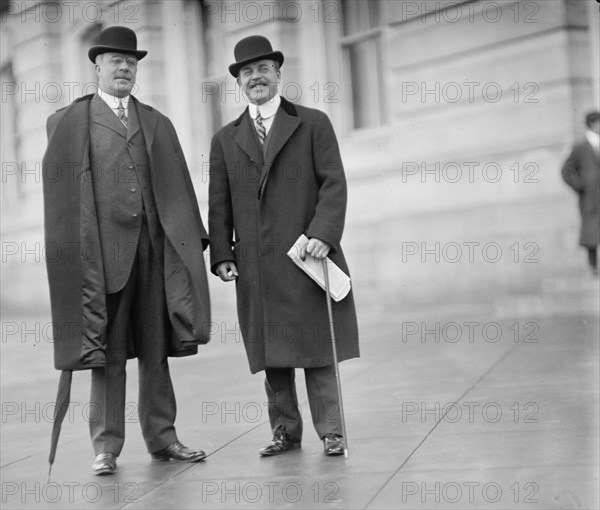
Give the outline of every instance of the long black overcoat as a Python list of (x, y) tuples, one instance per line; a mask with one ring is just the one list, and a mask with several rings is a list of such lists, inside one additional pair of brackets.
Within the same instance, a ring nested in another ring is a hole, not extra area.
[(576, 145), (562, 167), (562, 175), (565, 182), (575, 190), (578, 194), (581, 217), (581, 225), (579, 242), (582, 246), (591, 247), (597, 246), (600, 241), (600, 158), (587, 140)]
[[(44, 198), (46, 262), (48, 275), (54, 338), (54, 364), (58, 370), (77, 370), (105, 366), (105, 338), (107, 318), (104, 276), (90, 162), (89, 107), (93, 94), (78, 99), (49, 117), (47, 124), (48, 144), (42, 165)], [(165, 234), (164, 255), (164, 269), (165, 289), (172, 335), (164, 341), (169, 343), (169, 356), (184, 356), (197, 353), (197, 345), (209, 341), (210, 323), (210, 305), (203, 251), (208, 244), (208, 237), (203, 225), (189, 172), (174, 127), (166, 116), (131, 97), (137, 110), (149, 157), (152, 185), (159, 218)], [(132, 339), (128, 338), (128, 357), (135, 357)]]
[[(264, 158), (247, 110), (235, 121), (222, 128), (212, 139), (210, 161), (209, 208), (209, 228), (212, 272), (223, 261), (235, 261), (240, 272), (236, 282), (238, 317), (251, 372), (255, 373), (268, 367), (317, 367), (333, 364), (333, 356), (325, 292), (290, 260), (287, 253), (300, 234), (321, 239), (333, 246), (329, 257), (349, 275), (348, 269), (340, 243), (344, 227), (347, 196), (346, 180), (336, 137), (329, 119), (323, 112), (293, 104), (283, 99), (271, 127), (266, 154)], [(342, 301), (333, 303), (333, 309), (339, 361), (359, 356), (358, 329), (352, 290)]]

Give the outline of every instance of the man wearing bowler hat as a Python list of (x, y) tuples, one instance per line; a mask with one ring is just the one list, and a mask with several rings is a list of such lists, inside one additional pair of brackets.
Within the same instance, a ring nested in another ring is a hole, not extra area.
[[(228, 66), (249, 105), (238, 119), (224, 127), (213, 137), (210, 158), (209, 219), (211, 270), (224, 281), (236, 281), (238, 315), (251, 373), (265, 370), (265, 384), (272, 435), (271, 442), (259, 451), (261, 456), (270, 456), (301, 448), (302, 420), (294, 382), (295, 368), (304, 369), (312, 419), (326, 455), (340, 455), (345, 450), (325, 292), (285, 255), (302, 233), (310, 239), (301, 256), (322, 259), (328, 256), (348, 274), (348, 270), (340, 244), (344, 225), (347, 195), (345, 176), (335, 134), (327, 116), (320, 111), (293, 104), (277, 94), (284, 54), (273, 50), (269, 40), (261, 36), (250, 36), (238, 42), (234, 50), (236, 62)], [(353, 297), (351, 293), (333, 306), (339, 361), (359, 356), (357, 323)]]
[(206, 273), (202, 253), (208, 243), (185, 159), (171, 120), (149, 106), (141, 103), (130, 94), (135, 82), (138, 63), (148, 52), (137, 49), (137, 36), (130, 28), (115, 26), (101, 31), (98, 43), (87, 52), (100, 81), (97, 93), (83, 97), (49, 117), (47, 125), (48, 145), (43, 162), (46, 245), (60, 248), (56, 256), (46, 257), (54, 328), (55, 367), (70, 375), (71, 371), (91, 369), (91, 391), (89, 425), (95, 457), (92, 467), (96, 475), (115, 473), (116, 460), (124, 446), (126, 359), (137, 357), (139, 369), (138, 416), (146, 445), (152, 459), (194, 462), (205, 458), (204, 452), (192, 450), (179, 442), (175, 429), (176, 403), (167, 357), (197, 354), (199, 344), (208, 342), (210, 314)]
[(598, 276), (598, 255), (597, 250), (600, 240), (600, 112), (594, 111), (587, 114), (585, 118), (586, 131), (585, 139), (575, 144), (569, 156), (564, 163), (561, 171), (564, 181), (577, 193), (581, 218), (579, 244), (587, 249), (589, 266), (594, 276)]

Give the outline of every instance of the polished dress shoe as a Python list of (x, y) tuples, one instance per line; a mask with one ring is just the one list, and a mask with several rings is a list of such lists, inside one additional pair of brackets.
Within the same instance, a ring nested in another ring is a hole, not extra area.
[(189, 448), (177, 441), (157, 452), (151, 453), (152, 460), (165, 461), (174, 460), (184, 462), (196, 462), (206, 458), (206, 453), (200, 450), (196, 451)]
[(284, 452), (301, 448), (301, 441), (296, 441), (292, 440), (285, 430), (278, 430), (273, 435), (270, 444), (260, 449), (259, 454), (262, 456), (272, 456), (280, 454)]
[(114, 474), (117, 468), (116, 461), (117, 457), (111, 453), (101, 453), (96, 456), (92, 466), (95, 475), (99, 475)]
[(332, 456), (340, 455), (344, 454), (344, 440), (342, 436), (336, 435), (332, 433), (328, 433), (323, 436), (322, 441), (323, 439), (324, 451), (325, 455)]

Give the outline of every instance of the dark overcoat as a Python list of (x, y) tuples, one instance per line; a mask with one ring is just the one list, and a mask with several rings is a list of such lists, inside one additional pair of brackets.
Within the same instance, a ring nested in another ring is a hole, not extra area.
[(587, 140), (576, 145), (562, 167), (562, 176), (566, 183), (575, 190), (578, 194), (581, 217), (581, 226), (579, 243), (583, 246), (594, 247), (598, 245), (600, 240), (600, 157)]
[[(106, 325), (107, 321), (105, 282), (90, 159), (89, 110), (93, 94), (77, 100), (49, 117), (47, 124), (48, 144), (42, 164), (44, 199), (46, 259), (53, 325), (55, 367), (60, 370), (77, 370), (105, 366)], [(169, 119), (153, 108), (132, 99), (139, 118), (149, 158), (152, 184), (159, 219), (164, 231), (164, 269), (165, 291), (172, 334), (166, 339), (170, 356), (184, 356), (197, 353), (197, 345), (209, 341), (210, 323), (210, 306), (203, 251), (208, 244), (208, 237), (203, 225), (189, 172), (174, 128)], [(128, 357), (135, 357), (132, 338), (128, 338)]]
[[(348, 269), (340, 243), (344, 226), (347, 197), (346, 181), (336, 137), (328, 117), (322, 112), (293, 104), (283, 99), (271, 127), (264, 158), (247, 108), (237, 120), (224, 127), (213, 137), (210, 159), (209, 210), (209, 231), (211, 238), (211, 269), (213, 273), (221, 262), (234, 260), (240, 273), (236, 282), (238, 317), (251, 372), (255, 373), (268, 367), (317, 367), (333, 364), (333, 356), (325, 292), (291, 261), (286, 254), (301, 234), (323, 240), (331, 246), (330, 258), (348, 274)], [(341, 301), (333, 304), (339, 361), (359, 356), (357, 321), (352, 291)]]

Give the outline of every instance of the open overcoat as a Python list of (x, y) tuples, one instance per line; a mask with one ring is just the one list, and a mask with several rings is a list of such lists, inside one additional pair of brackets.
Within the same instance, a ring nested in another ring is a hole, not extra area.
[[(269, 133), (265, 156), (256, 136), (248, 109), (235, 121), (224, 127), (213, 137), (210, 156), (209, 223), (212, 273), (222, 261), (235, 261), (240, 275), (236, 282), (238, 317), (251, 372), (255, 373), (268, 367), (319, 367), (333, 364), (333, 356), (325, 292), (291, 261), (286, 254), (301, 234), (323, 240), (332, 247), (329, 257), (349, 275), (348, 269), (340, 243), (344, 226), (347, 197), (346, 182), (338, 145), (331, 123), (323, 112), (293, 104), (282, 98)], [(352, 290), (342, 301), (333, 304), (337, 349), (339, 361), (359, 356), (358, 329)]]
[[(90, 159), (89, 110), (93, 94), (78, 99), (49, 117), (47, 124), (48, 144), (42, 165), (44, 201), (46, 260), (49, 284), (54, 338), (54, 364), (58, 370), (77, 370), (105, 366), (105, 336), (107, 320), (105, 284)], [(169, 356), (184, 356), (197, 353), (197, 345), (209, 341), (210, 323), (210, 305), (203, 251), (208, 244), (208, 237), (203, 225), (189, 172), (174, 128), (169, 119), (151, 107), (141, 103), (132, 97), (141, 125), (149, 158), (151, 177), (158, 215), (165, 235), (164, 252), (164, 276), (166, 297), (172, 334), (164, 341), (169, 343)], [(128, 357), (135, 357), (132, 339), (128, 338)]]

